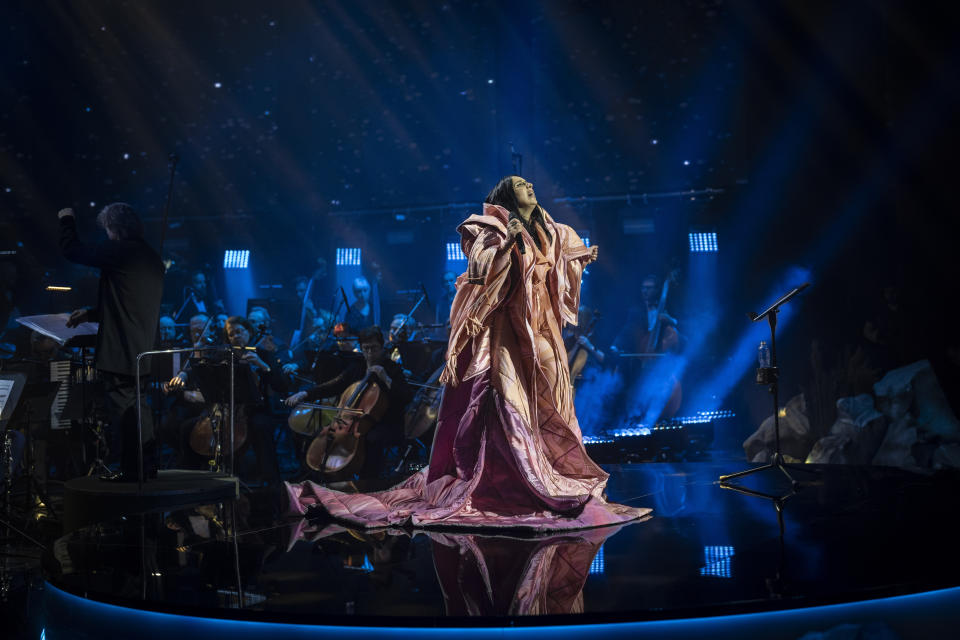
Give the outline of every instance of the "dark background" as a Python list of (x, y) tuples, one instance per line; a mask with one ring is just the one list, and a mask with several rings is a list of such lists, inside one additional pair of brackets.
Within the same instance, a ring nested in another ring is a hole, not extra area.
[[(129, 201), (146, 217), (151, 238), (158, 241), (172, 152), (179, 156), (165, 252), (172, 260), (167, 296), (175, 301), (188, 269), (205, 266), (217, 280), (224, 248), (250, 248), (255, 285), (288, 285), (338, 246), (362, 246), (365, 265), (382, 264), (384, 298), (398, 310), (407, 303), (394, 293), (423, 283), (438, 294), (444, 244), (500, 177), (514, 171), (515, 152), (546, 210), (601, 245), (601, 258), (588, 275), (584, 301), (604, 312), (596, 340), (606, 346), (620, 328), (643, 275), (679, 267), (680, 281), (669, 306), (692, 343), (684, 390), (688, 410), (734, 408), (742, 417), (717, 439), (737, 444), (769, 412), (766, 395), (748, 383), (761, 327), (749, 327), (745, 316), (805, 279), (814, 285), (783, 317), (780, 346), (786, 399), (831, 374), (841, 395), (863, 386), (855, 356), (865, 321), (880, 314), (883, 287), (897, 286), (906, 324), (893, 366), (929, 357), (954, 403), (957, 390), (954, 205), (958, 93), (957, 11), (950, 3), (750, 1), (590, 2), (282, 2), (268, 9), (262, 2), (62, 2), (13, 0), (0, 7), (0, 242), (6, 273), (17, 266), (8, 301), (24, 314), (61, 311), (87, 301), (44, 294), (44, 284), (78, 283), (85, 273), (63, 262), (55, 246), (56, 210), (73, 205), (90, 235), (97, 210), (110, 201)], [(688, 255), (687, 232), (717, 231), (720, 251), (711, 257)], [(630, 221), (644, 220), (648, 233), (624, 233)]]

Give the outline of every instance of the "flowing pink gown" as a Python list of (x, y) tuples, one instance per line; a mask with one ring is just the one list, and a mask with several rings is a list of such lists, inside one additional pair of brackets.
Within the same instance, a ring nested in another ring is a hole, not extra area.
[(483, 215), (472, 215), (459, 226), (462, 249), (468, 257), (468, 271), (459, 277), (451, 314), (451, 331), (446, 368), (440, 381), (445, 384), (429, 467), (388, 490), (370, 494), (345, 494), (309, 482), (287, 485), (292, 511), (302, 513), (318, 503), (336, 519), (364, 528), (407, 525), (429, 527), (518, 528), (548, 531), (586, 528), (626, 522), (647, 515), (651, 510), (606, 502), (604, 495), (608, 474), (587, 456), (573, 406), (571, 385), (561, 330), (564, 324), (577, 322), (582, 269), (592, 260), (591, 252), (572, 229), (544, 215), (550, 238), (536, 225), (543, 251), (524, 230), (525, 255), (521, 255), (507, 234), (508, 211), (498, 206), (484, 205)]

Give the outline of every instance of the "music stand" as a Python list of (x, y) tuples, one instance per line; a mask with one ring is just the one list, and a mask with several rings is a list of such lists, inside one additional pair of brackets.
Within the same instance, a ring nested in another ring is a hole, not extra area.
[(53, 509), (45, 492), (37, 483), (33, 473), (33, 430), (30, 425), (35, 422), (49, 422), (51, 409), (62, 382), (51, 382), (27, 383), (24, 387), (16, 408), (14, 417), (18, 419), (22, 418), (25, 423), (24, 427), (25, 441), (25, 462), (24, 467), (27, 477), (27, 505), (34, 504), (33, 497), (38, 497), (53, 514)]
[[(5, 438), (7, 429), (24, 391), (27, 376), (23, 373), (15, 373), (11, 374), (0, 374), (0, 383), (3, 383), (5, 394), (0, 412), (0, 437)], [(13, 483), (12, 472), (6, 482), (5, 518), (0, 518), (0, 524), (9, 531), (12, 531), (40, 548), (45, 549), (44, 545), (13, 525), (10, 521), (11, 511), (10, 497), (9, 493)], [(25, 444), (25, 448), (29, 448), (29, 439)], [(47, 405), (47, 410), (49, 413), (49, 407), (53, 397)], [(28, 501), (30, 497), (30, 490), (28, 484)]]
[(235, 349), (230, 349), (230, 360), (214, 360), (202, 359), (192, 363), (190, 371), (191, 377), (206, 402), (230, 406), (230, 443), (223, 443), (223, 431), (220, 432), (220, 449), (222, 453), (225, 444), (229, 444), (231, 458), (230, 473), (234, 472), (233, 460), (235, 425), (235, 406), (260, 402), (261, 398), (257, 377), (249, 366), (236, 368), (237, 359)]
[(364, 359), (361, 354), (354, 352), (336, 351), (332, 352), (324, 351), (318, 351), (315, 357), (311, 373), (314, 379), (318, 381), (324, 381), (333, 378), (352, 364), (358, 364)]
[[(818, 471), (789, 465), (783, 459), (780, 442), (778, 385), (779, 377), (779, 371), (776, 353), (776, 332), (777, 316), (781, 307), (810, 285), (805, 283), (790, 291), (775, 302), (770, 307), (760, 314), (749, 312), (748, 316), (752, 322), (758, 322), (764, 318), (768, 318), (771, 334), (771, 366), (757, 369), (757, 384), (767, 384), (773, 398), (775, 442), (775, 453), (771, 462), (756, 468), (720, 476), (719, 481), (724, 488), (734, 488), (724, 486), (731, 480), (771, 469), (777, 469), (783, 473), (791, 483), (792, 490), (796, 491), (800, 486), (800, 482), (793, 478), (789, 471), (790, 469), (816, 474)], [(736, 489), (742, 492), (757, 494), (751, 490)]]
[[(135, 387), (136, 392), (138, 450), (138, 493), (142, 492), (143, 484), (143, 451), (142, 414), (141, 369), (144, 365), (143, 360), (155, 355), (170, 354), (223, 352), (229, 349), (229, 361), (235, 364), (234, 349), (223, 346), (197, 348), (193, 347), (147, 351), (137, 355), (136, 362), (136, 377), (137, 383)], [(231, 375), (230, 379), (231, 431), (232, 437), (233, 403), (233, 378), (232, 373), (235, 367), (230, 367)]]

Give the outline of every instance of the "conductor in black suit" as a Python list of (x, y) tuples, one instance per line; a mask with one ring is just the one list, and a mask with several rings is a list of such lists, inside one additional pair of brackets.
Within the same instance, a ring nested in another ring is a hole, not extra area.
[[(105, 207), (97, 217), (97, 223), (107, 233), (107, 240), (99, 244), (85, 244), (79, 238), (73, 209), (60, 210), (60, 247), (66, 260), (100, 269), (98, 307), (75, 310), (70, 317), (67, 326), (75, 326), (85, 321), (99, 322), (96, 346), (95, 365), (105, 383), (108, 418), (120, 444), (120, 471), (100, 478), (115, 481), (138, 481), (136, 382), (136, 359), (138, 354), (153, 349), (163, 287), (164, 267), (159, 254), (143, 239), (143, 225), (133, 208), (126, 203), (114, 203)], [(150, 410), (142, 405), (145, 478), (156, 477), (156, 451)]]

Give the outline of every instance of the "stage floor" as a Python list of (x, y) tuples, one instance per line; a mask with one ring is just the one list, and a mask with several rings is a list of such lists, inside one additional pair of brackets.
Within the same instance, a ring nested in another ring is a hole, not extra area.
[[(960, 585), (960, 555), (955, 553), (956, 533), (946, 522), (956, 504), (957, 474), (924, 476), (888, 468), (819, 466), (810, 483), (782, 502), (782, 531), (774, 501), (721, 488), (717, 476), (745, 467), (713, 463), (661, 464), (610, 466), (609, 499), (655, 510), (648, 520), (618, 527), (541, 537), (391, 530), (358, 533), (324, 521), (282, 520), (279, 492), (245, 493), (236, 501), (109, 520), (66, 535), (54, 544), (48, 577), (52, 594), (65, 592), (103, 603), (190, 616), (291, 623), (377, 627), (495, 627), (616, 623), (753, 613), (877, 599), (947, 588)], [(780, 472), (769, 471), (744, 481), (744, 485), (776, 495), (790, 491)], [(229, 536), (235, 521), (240, 535)]]

